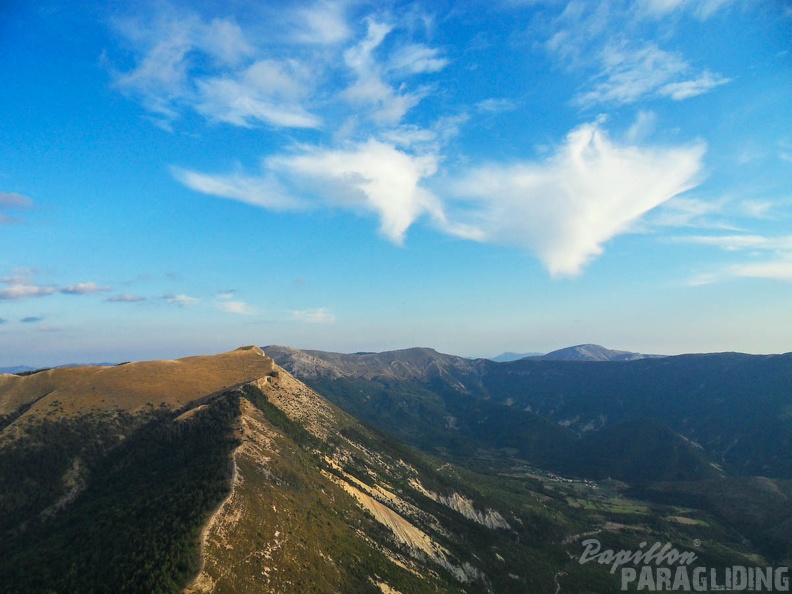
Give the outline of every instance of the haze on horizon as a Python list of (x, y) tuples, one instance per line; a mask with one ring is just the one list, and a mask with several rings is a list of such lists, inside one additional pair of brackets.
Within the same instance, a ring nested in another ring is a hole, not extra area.
[(792, 124), (790, 114), (792, 7), (772, 0), (663, 0), (444, 2), (282, 2), (275, 8), (252, 2), (141, 2), (131, 5), (48, 1), (5, 3), (0, 11), (3, 92), (0, 96), (0, 366), (167, 358), (230, 350), (244, 344), (277, 344), (342, 352), (387, 350), (421, 345), (457, 355), (492, 356), (505, 351), (548, 351), (585, 342), (646, 353), (733, 351), (773, 354), (792, 351), (790, 295), (792, 276)]

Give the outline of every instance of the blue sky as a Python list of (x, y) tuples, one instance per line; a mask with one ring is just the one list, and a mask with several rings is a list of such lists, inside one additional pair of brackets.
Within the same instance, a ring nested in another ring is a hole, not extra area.
[(0, 366), (173, 357), (272, 343), (337, 351), (380, 350), (422, 345), (461, 355), (485, 356), (507, 351), (546, 351), (587, 341), (642, 352), (670, 353), (734, 350), (765, 353), (792, 351), (792, 4), (778, 0), (702, 0), (434, 2), (103, 2), (3, 2), (0, 18)]

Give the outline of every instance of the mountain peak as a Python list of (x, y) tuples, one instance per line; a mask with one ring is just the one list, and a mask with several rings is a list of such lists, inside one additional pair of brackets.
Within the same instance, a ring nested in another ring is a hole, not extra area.
[(646, 355), (630, 351), (614, 350), (595, 344), (582, 344), (560, 349), (538, 357), (534, 359), (547, 360), (584, 361), (627, 361), (647, 358), (652, 357), (656, 357), (659, 355)]

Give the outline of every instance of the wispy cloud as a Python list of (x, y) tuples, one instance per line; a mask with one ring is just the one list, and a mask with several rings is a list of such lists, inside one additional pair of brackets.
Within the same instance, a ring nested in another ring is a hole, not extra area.
[(194, 13), (169, 7), (145, 18), (120, 20), (115, 23), (118, 31), (131, 42), (137, 53), (137, 65), (127, 72), (115, 72), (115, 84), (117, 88), (139, 98), (149, 111), (171, 119), (177, 117), (180, 104), (195, 102), (195, 89), (190, 76), (200, 57), (205, 57), (212, 69), (225, 69), (233, 67), (255, 52), (242, 30), (233, 20), (227, 19), (204, 20)]
[(37, 323), (43, 321), (44, 319), (43, 317), (35, 316), (30, 316), (28, 317), (23, 318), (19, 321), (22, 323)]
[(0, 208), (7, 209), (23, 209), (31, 207), (33, 205), (33, 201), (29, 197), (16, 193), (0, 192)]
[(132, 303), (144, 301), (147, 299), (142, 296), (137, 295), (125, 294), (112, 296), (107, 298), (106, 301), (110, 302), (119, 303)]
[(792, 164), (792, 142), (784, 141), (778, 141), (778, 158), (783, 162)]
[(168, 294), (162, 297), (167, 303), (175, 305), (179, 307), (188, 307), (196, 305), (201, 301), (197, 298), (191, 297), (185, 294)]
[(6, 214), (7, 211), (14, 211), (28, 209), (33, 206), (33, 202), (29, 197), (16, 193), (0, 192), (0, 224), (5, 224), (15, 222), (17, 219)]
[[(577, 94), (574, 103), (587, 109), (603, 104), (620, 105), (635, 103), (645, 99), (662, 98), (680, 101), (698, 96), (730, 82), (729, 78), (717, 73), (694, 67), (681, 52), (663, 49), (654, 41), (647, 41), (641, 16), (659, 17), (672, 12), (683, 5), (698, 4), (701, 10), (697, 12), (700, 16), (712, 14), (716, 7), (726, 3), (713, 0), (706, 2), (689, 2), (669, 0), (650, 0), (636, 5), (620, 2), (606, 2), (588, 3), (577, 1), (569, 2), (548, 28), (546, 46), (548, 53), (571, 71), (578, 73), (591, 73), (586, 88)], [(704, 5), (709, 5), (711, 10), (705, 10)]]
[[(389, 66), (381, 64), (375, 57), (375, 51), (394, 28), (389, 25), (369, 18), (367, 35), (361, 42), (345, 51), (343, 60), (356, 77), (356, 81), (342, 92), (341, 97), (365, 113), (377, 124), (396, 125), (409, 110), (416, 106), (426, 95), (426, 89), (420, 88), (413, 91), (405, 90), (403, 84), (395, 88), (384, 79)], [(447, 62), (437, 57), (437, 52), (425, 46), (413, 45), (402, 49), (394, 57), (390, 65), (391, 70), (405, 74), (414, 74), (441, 70)]]
[(738, 264), (729, 268), (728, 272), (733, 276), (746, 278), (767, 279), (771, 280), (792, 281), (792, 254), (789, 254), (787, 258), (766, 262)]
[(792, 254), (786, 254), (772, 259), (759, 262), (746, 262), (725, 266), (715, 271), (699, 274), (690, 279), (688, 284), (692, 286), (699, 286), (715, 284), (737, 279), (758, 279), (780, 281), (792, 281)]
[(315, 308), (317, 309), (295, 310), (290, 311), (290, 318), (293, 320), (313, 324), (333, 324), (336, 320), (335, 316), (326, 308)]
[(514, 110), (516, 106), (515, 102), (509, 99), (503, 98), (489, 98), (475, 104), (475, 108), (480, 112), (487, 113), (500, 113)]
[(677, 242), (715, 247), (728, 252), (746, 253), (754, 261), (740, 262), (724, 266), (714, 271), (697, 275), (690, 281), (690, 285), (700, 285), (711, 284), (735, 278), (749, 278), (788, 281), (792, 280), (792, 235), (778, 236), (768, 236), (752, 234), (723, 234), (721, 235), (708, 235), (680, 236), (672, 239)]
[(671, 199), (662, 205), (647, 218), (647, 222), (652, 228), (667, 227), (708, 229), (735, 230), (734, 226), (728, 223), (721, 215), (724, 210), (726, 201), (722, 199), (716, 200), (707, 200), (686, 196), (682, 196)]
[(284, 128), (318, 128), (321, 124), (320, 118), (307, 111), (301, 104), (308, 91), (308, 81), (311, 73), (293, 61), (260, 60), (242, 71), (233, 74), (197, 80), (197, 95), (195, 101), (195, 109), (210, 120), (249, 128), (258, 122)]
[[(210, 121), (245, 127), (265, 125), (284, 128), (320, 128), (326, 122), (316, 111), (319, 105), (333, 112), (344, 102), (348, 103), (345, 118), (367, 117), (379, 123), (395, 124), (426, 94), (422, 88), (408, 90), (405, 79), (442, 70), (448, 62), (435, 47), (409, 41), (396, 42), (381, 57), (374, 54), (394, 27), (370, 16), (365, 34), (361, 40), (347, 21), (346, 2), (325, 0), (298, 6), (284, 6), (276, 11), (264, 7), (251, 11), (253, 19), (242, 24), (231, 18), (206, 18), (187, 8), (161, 8), (140, 18), (116, 21), (116, 29), (133, 49), (136, 64), (127, 71), (114, 70), (114, 85), (120, 90), (137, 99), (166, 129), (186, 111), (197, 112)], [(338, 78), (352, 79), (352, 83), (339, 89)]]
[(139, 99), (144, 107), (168, 124), (179, 117), (184, 110), (192, 110), (213, 121), (248, 127), (257, 124), (302, 128), (319, 126), (319, 119), (308, 112), (300, 102), (308, 91), (306, 83), (311, 74), (296, 60), (261, 59), (262, 51), (251, 42), (246, 32), (232, 18), (206, 20), (190, 10), (170, 8), (145, 17), (117, 22), (117, 29), (136, 48), (137, 58), (135, 67), (125, 72), (115, 71), (114, 84), (118, 89)]
[(327, 0), (320, 0), (305, 6), (299, 7), (291, 11), (283, 11), (282, 17), (288, 22), (287, 39), (294, 42), (312, 45), (334, 45), (346, 41), (352, 33), (345, 16), (346, 3)]
[(257, 313), (252, 307), (242, 300), (235, 299), (236, 291), (232, 290), (227, 290), (219, 292), (216, 297), (215, 306), (218, 310), (235, 315), (253, 315)]
[(112, 287), (100, 286), (92, 282), (88, 283), (78, 283), (64, 288), (59, 291), (64, 294), (75, 295), (83, 295), (101, 292), (111, 291)]
[(689, 11), (700, 20), (706, 20), (722, 9), (730, 5), (738, 2), (740, 0), (639, 0), (638, 6), (644, 13), (654, 17), (664, 17), (679, 11)]
[(56, 293), (71, 295), (87, 295), (113, 290), (109, 287), (100, 286), (92, 282), (78, 283), (64, 287), (59, 287), (55, 285), (41, 285), (35, 281), (35, 272), (30, 270), (21, 270), (10, 276), (0, 278), (0, 283), (7, 285), (0, 290), (0, 300), (16, 300), (35, 297), (42, 297), (52, 295)]
[(22, 299), (30, 297), (40, 297), (53, 294), (57, 291), (57, 287), (45, 286), (40, 286), (25, 282), (12, 282), (7, 284), (8, 286), (0, 290), (0, 300), (13, 300)]
[(265, 170), (261, 175), (250, 175), (242, 173), (224, 174), (207, 174), (175, 167), (170, 170), (175, 178), (184, 185), (200, 193), (241, 201), (252, 205), (275, 210), (298, 210), (308, 206), (305, 202), (293, 196), (279, 181), (275, 172)]
[(728, 78), (707, 71), (696, 72), (680, 54), (664, 51), (653, 43), (634, 44), (623, 41), (622, 43), (606, 45), (598, 55), (599, 71), (592, 80), (591, 89), (577, 96), (576, 103), (588, 106), (604, 103), (627, 104), (651, 97), (666, 97), (676, 101), (684, 100), (700, 95), (729, 82)]
[(442, 70), (448, 65), (449, 61), (445, 58), (441, 57), (440, 50), (421, 44), (409, 44), (398, 49), (391, 58), (388, 65), (388, 70), (410, 74), (416, 74), (438, 72)]
[(743, 215), (757, 219), (767, 219), (771, 218), (771, 213), (779, 206), (778, 201), (756, 200), (747, 199), (741, 202), (738, 208)]
[(228, 301), (224, 301), (216, 304), (217, 309), (224, 312), (239, 315), (252, 315), (256, 313), (253, 308), (243, 301), (235, 300), (230, 300)]
[(0, 282), (7, 287), (0, 289), (0, 300), (15, 300), (33, 297), (42, 297), (58, 292), (58, 287), (50, 285), (40, 285), (34, 282), (32, 271), (19, 271), (11, 276), (0, 278)]
[(449, 219), (459, 218), (482, 241), (520, 246), (536, 254), (553, 276), (575, 276), (592, 259), (602, 253), (605, 242), (625, 231), (644, 214), (697, 184), (705, 148), (701, 143), (680, 147), (622, 146), (611, 140), (598, 124), (587, 124), (571, 132), (554, 154), (543, 161), (520, 163), (508, 166), (492, 165), (475, 168), (455, 182), (454, 189), (460, 201), (460, 212), (450, 211)]
[(754, 250), (772, 251), (783, 250), (792, 252), (792, 235), (775, 237), (768, 237), (759, 235), (737, 234), (730, 235), (692, 236), (683, 236), (674, 238), (674, 240), (679, 242), (713, 246), (729, 251)]

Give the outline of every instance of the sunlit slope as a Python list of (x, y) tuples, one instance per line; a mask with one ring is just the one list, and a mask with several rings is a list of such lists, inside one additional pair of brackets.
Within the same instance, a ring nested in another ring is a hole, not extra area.
[(23, 414), (37, 416), (52, 414), (55, 409), (60, 415), (79, 414), (91, 410), (121, 410), (133, 413), (146, 407), (164, 405), (175, 409), (197, 399), (267, 375), (272, 369), (273, 362), (257, 347), (244, 347), (233, 351), (213, 356), (196, 356), (173, 360), (136, 362), (110, 367), (84, 367), (52, 369), (26, 376), (0, 375), (0, 416), (12, 415), (22, 408), (31, 407)]
[(547, 554), (562, 555), (557, 544), (542, 553), (531, 544), (538, 536), (536, 525), (541, 523), (546, 535), (560, 535), (566, 522), (553, 522), (528, 501), (517, 517), (511, 509), (500, 511), (479, 500), (480, 495), (463, 484), (451, 466), (439, 471), (426, 467), (426, 460), (410, 450), (371, 431), (277, 366), (274, 374), (240, 388), (239, 448), (234, 453), (233, 489), (201, 534), (204, 554), (202, 570), (186, 591), (191, 592), (477, 592), (500, 591), (523, 591), (554, 587), (555, 573)]

